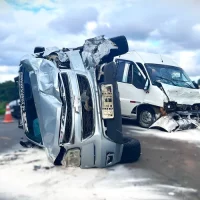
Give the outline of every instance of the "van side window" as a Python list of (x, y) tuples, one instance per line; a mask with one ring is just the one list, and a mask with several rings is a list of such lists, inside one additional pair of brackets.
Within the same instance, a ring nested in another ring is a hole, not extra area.
[(142, 63), (136, 62), (138, 63), (136, 63), (146, 77), (147, 77), (147, 74)]
[(123, 61), (118, 60), (117, 63), (117, 71), (116, 78), (118, 82), (124, 82), (122, 81), (123, 79), (124, 70), (125, 66), (125, 62)]
[(129, 67), (127, 79), (127, 83), (128, 83), (132, 84), (133, 74), (133, 68), (132, 64), (129, 64)]
[(117, 63), (117, 80), (118, 82), (122, 82), (132, 84), (137, 88), (140, 89), (144, 89), (145, 81), (141, 73), (138, 69), (135, 63), (122, 60), (118, 60)]
[(134, 63), (133, 72), (133, 84), (136, 88), (140, 89), (144, 89), (145, 81), (145, 80), (142, 75), (140, 71), (138, 69)]
[(116, 77), (118, 82), (121, 82), (128, 83), (132, 84), (133, 70), (132, 64), (131, 63), (126, 61), (118, 60), (117, 63), (117, 73)]

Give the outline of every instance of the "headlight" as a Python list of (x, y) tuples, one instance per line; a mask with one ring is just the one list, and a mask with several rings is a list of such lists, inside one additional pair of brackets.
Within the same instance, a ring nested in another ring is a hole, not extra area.
[(81, 162), (80, 159), (80, 150), (76, 148), (77, 149), (72, 149), (68, 150), (66, 154), (64, 156), (62, 161), (62, 165), (64, 165), (66, 167), (79, 167)]

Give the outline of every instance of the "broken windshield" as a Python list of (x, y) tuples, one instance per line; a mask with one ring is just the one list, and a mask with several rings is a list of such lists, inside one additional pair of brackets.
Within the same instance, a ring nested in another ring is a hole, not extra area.
[(184, 71), (184, 70), (178, 67), (166, 65), (158, 64), (150, 64), (146, 63), (145, 65), (147, 69), (149, 75), (153, 85), (156, 81), (159, 82), (180, 87), (184, 87), (191, 88), (195, 89), (195, 87), (191, 80), (190, 79)]

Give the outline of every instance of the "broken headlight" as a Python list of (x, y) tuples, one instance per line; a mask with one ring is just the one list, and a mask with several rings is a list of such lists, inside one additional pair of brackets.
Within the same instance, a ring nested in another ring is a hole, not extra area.
[(167, 112), (171, 112), (176, 110), (177, 106), (177, 104), (178, 103), (174, 102), (170, 101), (172, 102), (164, 103), (164, 108)]

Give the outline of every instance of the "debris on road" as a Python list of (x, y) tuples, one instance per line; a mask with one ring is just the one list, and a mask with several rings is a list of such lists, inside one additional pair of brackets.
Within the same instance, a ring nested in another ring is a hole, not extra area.
[[(135, 128), (137, 129), (132, 130), (132, 126), (126, 126), (128, 127), (128, 131), (126, 128), (126, 132), (128, 132), (128, 135), (132, 136), (133, 135), (143, 135), (162, 138), (168, 140), (182, 141), (190, 143), (195, 144), (199, 147), (200, 147), (200, 128), (190, 130), (178, 131), (176, 133), (174, 132), (170, 132), (165, 134), (164, 135), (162, 131), (158, 130), (150, 129), (146, 129), (138, 127)], [(158, 150), (163, 150), (161, 149), (160, 149)]]
[[(114, 200), (118, 199), (131, 200), (129, 199), (146, 200), (153, 200), (157, 199), (168, 200), (176, 200), (187, 199), (186, 196), (190, 194), (192, 195), (197, 193), (197, 189), (181, 187), (179, 184), (173, 185), (169, 185), (161, 176), (160, 178), (151, 171), (138, 168), (120, 165), (102, 169), (89, 169), (86, 171), (79, 168), (70, 167), (66, 170), (63, 166), (58, 167), (54, 167), (47, 159), (44, 151), (39, 149), (29, 149), (21, 155), (15, 160), (7, 162), (6, 164), (0, 167), (0, 190), (1, 197), (5, 197), (19, 199), (23, 196), (26, 199), (30, 199), (34, 200), (39, 199), (48, 198), (48, 200), (61, 199), (71, 199), (84, 200), (103, 199)], [(0, 154), (0, 159), (4, 158), (4, 154)], [(15, 153), (11, 152), (11, 157), (13, 157)], [(30, 162), (34, 160), (39, 160), (41, 161)], [(21, 151), (17, 151), (16, 153), (21, 153)], [(45, 169), (49, 166), (49, 170)], [(33, 170), (35, 165), (36, 170)], [(169, 195), (173, 193), (175, 195)], [(77, 188), (79, 188), (78, 193)]]
[(185, 130), (192, 129), (200, 127), (199, 120), (200, 122), (199, 115), (200, 114), (193, 115), (192, 119), (191, 117), (192, 113), (184, 113), (181, 117), (181, 114), (177, 112), (172, 112), (165, 116), (163, 116), (160, 118), (149, 127), (152, 128), (160, 128), (168, 132)]

